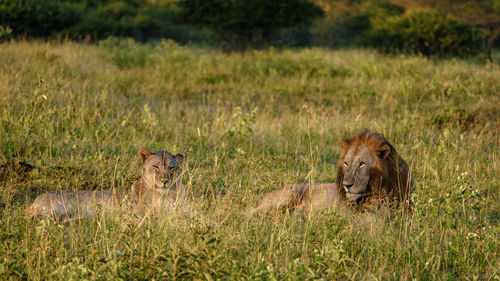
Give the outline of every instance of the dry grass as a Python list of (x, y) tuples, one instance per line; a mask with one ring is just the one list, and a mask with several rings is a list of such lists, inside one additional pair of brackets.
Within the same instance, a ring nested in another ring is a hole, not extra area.
[[(495, 64), (485, 65), (460, 60), (436, 61), (414, 56), (387, 56), (365, 50), (332, 51), (327, 49), (271, 50), (229, 54), (195, 46), (183, 47), (167, 41), (155, 46), (137, 44), (131, 41), (109, 39), (96, 46), (71, 43), (12, 42), (0, 44), (0, 161), (26, 161), (40, 168), (26, 174), (3, 169), (0, 174), (0, 276), (5, 279), (251, 279), (288, 280), (322, 278), (327, 279), (382, 280), (492, 280), (499, 278), (499, 188), (500, 68)], [(294, 182), (333, 182), (341, 139), (365, 128), (382, 133), (390, 140), (410, 166), (415, 177), (417, 214), (409, 218), (403, 214), (338, 212), (334, 210), (309, 216), (299, 212), (275, 217), (248, 218), (245, 211), (268, 191)], [(140, 166), (135, 153), (143, 146), (153, 150), (166, 149), (174, 153), (186, 152), (189, 160), (183, 177), (192, 205), (204, 215), (192, 221), (174, 217), (158, 219), (151, 218), (141, 227), (103, 218), (72, 225), (61, 225), (54, 221), (30, 222), (24, 215), (24, 208), (37, 194), (54, 189), (79, 189), (122, 188), (137, 178)]]

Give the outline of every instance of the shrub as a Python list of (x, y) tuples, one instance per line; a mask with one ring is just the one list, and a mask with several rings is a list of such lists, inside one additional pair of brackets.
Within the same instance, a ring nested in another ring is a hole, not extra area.
[(60, 3), (55, 0), (20, 0), (16, 1), (4, 0), (0, 0), (0, 25), (6, 25), (11, 27), (14, 35), (24, 35), (36, 37), (44, 37), (52, 35), (57, 32), (62, 31), (66, 26), (70, 26), (76, 23), (79, 19), (80, 13), (76, 4), (66, 3)]
[(477, 52), (480, 46), (479, 37), (476, 31), (468, 25), (457, 20), (440, 13), (425, 11), (410, 11), (402, 15), (385, 18), (380, 18), (372, 20), (372, 28), (365, 38), (364, 41), (366, 45), (376, 47), (386, 51), (400, 51), (421, 54), (428, 56), (436, 55), (441, 56), (458, 56), (462, 57), (469, 56)]
[(0, 0), (0, 25), (11, 26), (14, 36), (23, 35), (29, 37), (61, 37), (66, 36), (72, 39), (82, 39), (88, 36), (93, 40), (97, 40), (112, 36), (132, 37), (137, 40), (147, 40), (153, 38), (170, 38), (183, 42), (192, 41), (197, 39), (195, 34), (184, 27), (173, 23), (174, 19), (178, 14), (175, 2), (169, 1), (116, 0), (84, 0), (80, 1), (68, 0)]
[(344, 47), (359, 46), (366, 33), (371, 29), (371, 23), (374, 18), (385, 18), (400, 15), (404, 13), (404, 8), (394, 4), (387, 0), (368, 0), (362, 1), (340, 0), (335, 1), (330, 1), (326, 8), (326, 19), (315, 24), (312, 29), (315, 37), (315, 42), (322, 45), (327, 45), (337, 47)]
[(5, 27), (1, 25), (0, 26), (0, 42), (2, 42), (6, 40), (11, 36), (12, 30), (11, 28), (7, 26)]
[(145, 67), (148, 62), (150, 54), (152, 50), (150, 45), (145, 44), (141, 46), (142, 45), (137, 44), (134, 40), (130, 38), (126, 39), (118, 38), (110, 36), (107, 39), (99, 41), (98, 45), (105, 49), (105, 58), (109, 60), (115, 64), (119, 69), (125, 69), (137, 67)]

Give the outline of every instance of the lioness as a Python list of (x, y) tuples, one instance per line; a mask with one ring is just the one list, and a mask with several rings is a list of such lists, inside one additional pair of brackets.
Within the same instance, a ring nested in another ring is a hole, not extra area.
[(185, 160), (185, 154), (181, 153), (174, 156), (166, 151), (160, 151), (152, 154), (148, 149), (141, 148), (138, 153), (143, 165), (142, 176), (140, 180), (128, 188), (109, 190), (87, 191), (77, 191), (63, 190), (51, 191), (37, 197), (31, 205), (27, 208), (27, 212), (30, 217), (41, 218), (51, 216), (58, 220), (68, 221), (76, 218), (89, 217), (95, 217), (98, 211), (109, 213), (122, 207), (131, 206), (134, 210), (141, 209), (157, 213), (161, 211), (168, 211), (178, 202), (183, 199), (185, 190), (180, 180), (175, 177), (180, 165)]
[(340, 159), (338, 163), (336, 183), (324, 183), (311, 185), (307, 184), (297, 184), (273, 191), (266, 195), (258, 206), (250, 212), (254, 214), (286, 207), (292, 209), (300, 207), (306, 207), (310, 210), (319, 210), (336, 206), (340, 202), (347, 202), (357, 205), (362, 205), (370, 202), (379, 205), (385, 202), (390, 202), (396, 199), (404, 203), (408, 206), (412, 205), (410, 197), (413, 187), (413, 183), (410, 171), (406, 163), (398, 154), (393, 146), (383, 137), (379, 134), (368, 131), (364, 131), (350, 138), (343, 139)]

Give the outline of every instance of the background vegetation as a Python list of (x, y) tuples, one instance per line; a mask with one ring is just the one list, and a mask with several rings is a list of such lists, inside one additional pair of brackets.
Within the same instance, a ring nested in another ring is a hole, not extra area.
[(188, 23), (209, 27), (217, 31), (218, 39), (235, 46), (244, 46), (253, 42), (262, 45), (272, 40), (274, 34), (281, 29), (295, 27), (310, 25), (314, 19), (323, 15), (322, 9), (307, 0), (281, 0), (271, 1), (263, 0), (241, 1), (213, 0), (185, 0), (180, 2), (180, 8), (182, 12), (184, 20)]
[[(285, 1), (239, 0), (0, 0), (0, 279), (11, 280), (154, 280), (188, 279), (325, 280), (500, 280), (499, 148), (500, 144), (500, 69), (494, 47), (498, 46), (500, 35), (500, 0), (289, 0)], [(414, 215), (383, 210), (362, 213), (339, 209), (313, 214), (280, 212), (275, 216), (247, 217), (248, 210), (268, 191), (293, 183), (333, 182), (341, 139), (366, 128), (386, 135), (411, 167), (416, 183)], [(144, 217), (144, 225), (106, 216), (64, 224), (50, 220), (28, 221), (23, 210), (38, 194), (55, 189), (105, 189), (126, 187), (139, 177), (140, 167), (136, 154), (141, 147), (187, 153), (189, 159), (181, 175), (187, 188), (189, 205), (201, 214), (191, 219), (176, 215), (163, 218)], [(21, 160), (38, 168), (15, 166)], [(476, 59), (481, 49), (486, 62)]]
[(392, 52), (407, 52), (442, 57), (454, 56), (465, 57), (475, 56), (482, 47), (484, 58), (491, 61), (492, 48), (500, 44), (500, 0), (443, 0), (282, 0), (278, 1), (246, 0), (89, 0), (82, 1), (65, 0), (0, 0), (0, 42), (10, 37), (49, 38), (67, 38), (80, 41), (96, 41), (112, 36), (133, 38), (137, 41), (156, 41), (162, 38), (171, 39), (181, 44), (194, 43), (220, 47), (227, 51), (250, 48), (315, 46), (340, 47), (370, 47)]
[(0, 0), (0, 25), (9, 26), (13, 31), (13, 36), (20, 36), (50, 38), (66, 38), (78, 40), (97, 40), (112, 36), (130, 37), (142, 41), (165, 37), (173, 39), (179, 42), (187, 42), (198, 38), (196, 32), (174, 22), (178, 14), (174, 1), (111, 0), (86, 0), (82, 1), (64, 0)]
[(419, 11), (411, 11), (402, 15), (381, 19), (373, 20), (371, 30), (366, 34), (364, 40), (366, 45), (377, 47), (386, 51), (402, 51), (429, 56), (434, 55), (438, 55), (442, 57), (449, 56), (460, 56), (464, 57), (476, 53), (480, 49), (478, 32), (474, 30), (469, 26), (454, 19), (448, 17), (442, 13)]
[[(24, 161), (40, 167), (29, 172), (2, 166), (0, 170), (0, 279), (12, 280), (133, 279), (228, 279), (287, 280), (313, 279), (368, 280), (494, 280), (499, 278), (500, 259), (499, 190), (500, 67), (495, 64), (479, 64), (459, 59), (435, 60), (413, 55), (386, 55), (368, 50), (333, 50), (321, 48), (252, 50), (229, 54), (211, 48), (179, 45), (169, 40), (156, 44), (141, 44), (129, 39), (112, 38), (93, 45), (70, 42), (11, 41), (0, 44), (0, 161)], [(354, 213), (337, 210), (308, 215), (301, 212), (279, 214), (275, 217), (248, 218), (245, 213), (264, 193), (291, 183), (333, 181), (342, 137), (349, 136), (365, 128), (383, 133), (394, 145), (412, 169), (416, 184), (414, 197), (417, 211), (412, 217), (398, 212)], [(148, 218), (142, 226), (104, 217), (63, 225), (50, 220), (35, 222), (27, 220), (24, 209), (38, 194), (55, 189), (78, 189), (123, 188), (139, 177), (140, 167), (136, 154), (140, 147), (187, 153), (188, 159), (183, 176), (191, 206), (204, 214), (191, 220), (180, 217)]]

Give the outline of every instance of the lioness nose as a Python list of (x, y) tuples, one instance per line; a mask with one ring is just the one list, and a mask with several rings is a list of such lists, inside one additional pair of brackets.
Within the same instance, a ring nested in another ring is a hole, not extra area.
[(344, 184), (344, 187), (348, 190), (354, 185), (352, 184)]

